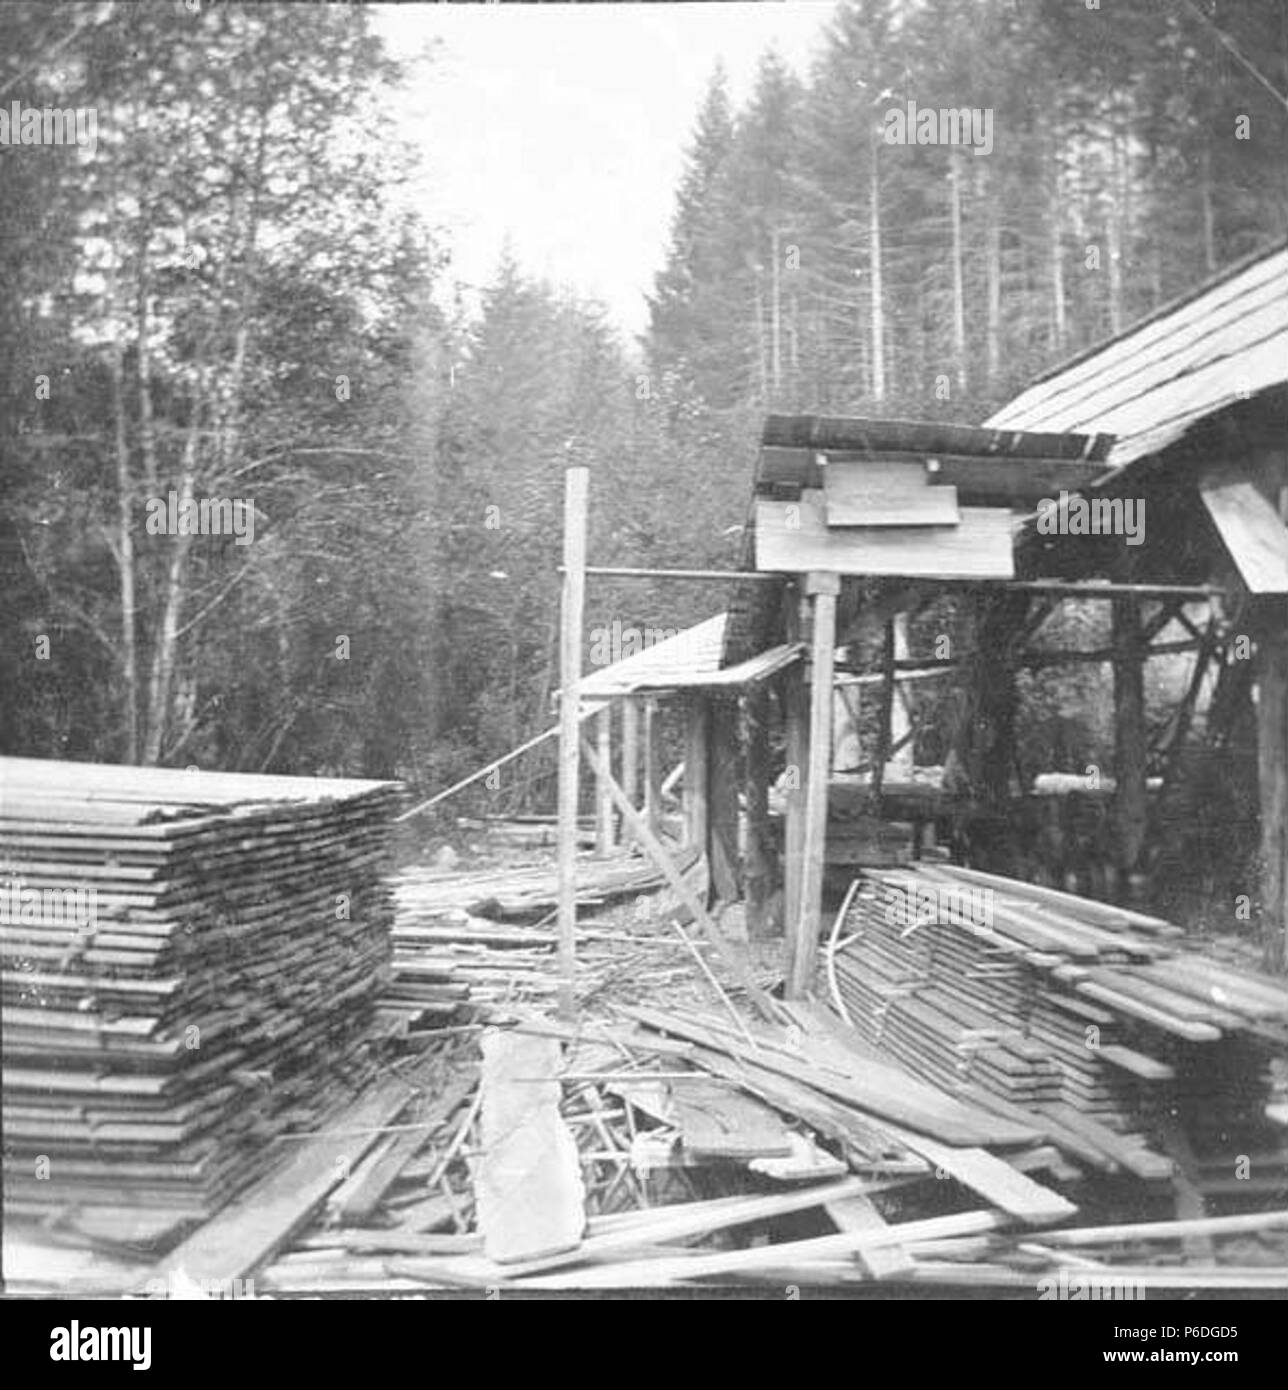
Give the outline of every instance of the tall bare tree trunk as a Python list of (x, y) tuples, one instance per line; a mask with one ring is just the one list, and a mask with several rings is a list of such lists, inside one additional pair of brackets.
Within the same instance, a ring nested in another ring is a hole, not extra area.
[(132, 480), (125, 423), (124, 351), (123, 340), (118, 336), (112, 356), (113, 407), (115, 418), (115, 448), (117, 460), (118, 520), (117, 558), (120, 584), (123, 677), (125, 686), (125, 755), (128, 763), (138, 762), (139, 708), (139, 681), (136, 627), (135, 560), (133, 537)]
[(871, 153), (870, 200), (871, 329), (872, 349), (872, 396), (878, 404), (885, 398), (885, 361), (884, 338), (885, 333), (882, 276), (881, 226), (877, 151), (875, 141)]
[[(126, 425), (124, 347), (124, 334), (118, 330), (111, 360), (118, 503), (118, 533), (116, 550), (121, 608), (121, 654), (125, 692), (125, 757), (130, 764), (138, 761), (139, 720), (139, 674), (137, 644), (136, 577), (133, 526), (133, 482)], [(118, 259), (112, 268), (111, 287), (114, 313), (120, 319), (124, 318), (120, 263)], [(114, 173), (112, 189), (112, 217), (118, 247), (122, 244), (119, 238), (118, 174)]]
[(989, 382), (994, 383), (1000, 374), (1001, 354), (1001, 230), (1000, 215), (995, 196), (989, 198), (989, 214), (986, 259), (987, 290), (986, 333), (986, 363)]
[(950, 178), (953, 249), (953, 330), (956, 365), (956, 378), (959, 391), (964, 395), (968, 387), (962, 221), (959, 163), (955, 153), (950, 152)]
[(1050, 253), (1053, 349), (1062, 352), (1067, 336), (1067, 305), (1062, 244), (1062, 219), (1063, 191), (1060, 169), (1056, 163), (1051, 192), (1051, 201), (1049, 207)]
[(781, 333), (781, 298), (780, 241), (778, 229), (774, 228), (771, 239), (772, 260), (771, 281), (772, 300), (771, 305), (771, 352), (773, 397), (776, 401), (780, 397), (782, 384)]

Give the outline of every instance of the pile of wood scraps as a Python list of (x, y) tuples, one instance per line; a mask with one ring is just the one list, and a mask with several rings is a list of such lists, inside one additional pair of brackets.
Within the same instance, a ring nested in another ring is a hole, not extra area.
[(924, 1078), (1000, 1113), (1029, 1115), (1071, 1159), (1085, 1166), (1152, 1179), (1172, 1177), (1176, 1133), (1181, 1131), (1199, 1158), (1283, 1147), (1268, 1117), (1270, 1057), (1288, 1034), (1288, 990), (1280, 983), (1183, 949), (1181, 930), (1156, 918), (1012, 880), (940, 864), (910, 870), (866, 871), (838, 921), (825, 961), (833, 1003), (866, 1041)]
[[(641, 1289), (760, 1282), (873, 1285), (893, 1281), (951, 1287), (1008, 1287), (1037, 1298), (1047, 1282), (1066, 1280), (1064, 1295), (1088, 1271), (1154, 1288), (1268, 1288), (1288, 1273), (1268, 1249), (1261, 1262), (1220, 1239), (1263, 1236), (1288, 1225), (1288, 1213), (1103, 1227), (1069, 1227), (1076, 1206), (1029, 1173), (1061, 1164), (1040, 1134), (955, 1101), (891, 1067), (873, 1066), (847, 1029), (815, 1008), (799, 1007), (790, 1026), (743, 1025), (686, 1010), (625, 1009), (623, 1022), (593, 1020), (571, 1027), (534, 1015), (485, 1037), (478, 1095), (464, 1110), (472, 1125), (457, 1150), (475, 1194), (465, 1231), (444, 1215), (433, 1230), (405, 1231), (385, 1217), (363, 1228), (320, 1225), (264, 1269), (258, 1287), (271, 1293), (403, 1292), (508, 1287), (518, 1290)], [(1216, 1241), (1216, 1256), (1195, 1265), (1184, 1244), (1197, 1233)]]
[(0, 853), (3, 857), (4, 1208), (7, 1221), (34, 1218), (119, 1240), (150, 1242), (212, 1212), (259, 1172), (267, 1141), (291, 1129), (310, 1126), (373, 1075), (372, 1012), (388, 968), (391, 903), (386, 885), (387, 825), (401, 794), (396, 784), (236, 775), (0, 759)]
[[(559, 990), (553, 905), (554, 877), (546, 871), (525, 870), (510, 874), (482, 871), (440, 875), (406, 871), (394, 879), (393, 976), (381, 1000), (381, 1014), (410, 1032), (472, 1021), (501, 1006), (552, 999)], [(703, 940), (657, 924), (669, 914), (650, 910), (645, 920), (604, 922), (583, 918), (577, 930), (576, 995), (584, 1003), (611, 990), (616, 997), (639, 998), (695, 973), (693, 954), (707, 950)], [(637, 859), (617, 855), (611, 860), (584, 858), (578, 864), (578, 904), (584, 907), (655, 892), (663, 886), (662, 878)], [(693, 852), (677, 852), (677, 866), (691, 879), (703, 868)]]
[[(392, 884), (400, 923), (454, 908), (496, 920), (527, 920), (553, 913), (557, 901), (558, 877), (556, 868), (545, 860), (528, 867), (447, 872), (411, 867), (401, 871)], [(577, 905), (592, 906), (663, 887), (663, 876), (649, 862), (625, 850), (610, 857), (580, 856), (576, 864)], [(676, 868), (683, 872), (693, 867), (699, 856), (696, 848), (674, 850)]]

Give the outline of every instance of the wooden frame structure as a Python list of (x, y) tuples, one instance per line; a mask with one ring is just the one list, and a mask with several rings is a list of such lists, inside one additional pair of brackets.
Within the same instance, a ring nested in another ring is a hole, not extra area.
[[(686, 752), (707, 774), (685, 793), (687, 833), (706, 845), (715, 896), (739, 896), (746, 880), (749, 921), (761, 914), (767, 895), (763, 830), (770, 766), (764, 709), (748, 721), (747, 864), (738, 864), (738, 787), (730, 772), (733, 722), (709, 714), (712, 694), (778, 680), (788, 769), (782, 889), (789, 944), (788, 994), (798, 998), (811, 988), (820, 929), (829, 796), (835, 655), (861, 620), (879, 619), (888, 633), (880, 671), (857, 677), (881, 688), (880, 742), (872, 773), (873, 802), (880, 808), (886, 766), (898, 740), (889, 731), (896, 681), (942, 674), (946, 664), (903, 656), (897, 636), (899, 618), (944, 591), (968, 598), (976, 613), (976, 651), (953, 659), (960, 695), (954, 750), (971, 804), (997, 809), (1011, 796), (1018, 672), (1070, 660), (1112, 664), (1115, 741), (1113, 820), (1119, 888), (1138, 888), (1147, 850), (1148, 770), (1143, 667), (1153, 655), (1198, 652), (1194, 679), (1166, 737), (1169, 755), (1182, 744), (1207, 671), (1224, 663), (1222, 683), (1255, 702), (1262, 864), (1256, 888), (1266, 967), (1281, 972), (1288, 961), (1288, 460), (1281, 423), (1288, 410), (1288, 256), (1288, 245), (1233, 268), (1199, 291), (1043, 378), (983, 426), (811, 416), (770, 416), (764, 432), (739, 571), (674, 570), (674, 579), (733, 581), (720, 668), (665, 688), (687, 688), (692, 702)], [(1111, 605), (1112, 641), (1104, 651), (1049, 651), (1033, 645), (1034, 635), (1059, 603), (1077, 597)], [(1117, 516), (1135, 499), (1150, 523), (1139, 537), (1080, 529), (1069, 519), (1084, 501)], [(758, 671), (749, 664), (789, 647), (809, 658)], [(1238, 638), (1246, 642), (1250, 680), (1229, 677)], [(652, 576), (657, 571), (591, 567), (583, 573)], [(1185, 630), (1181, 639), (1159, 640), (1173, 623)], [(608, 779), (603, 742), (593, 765)], [(656, 843), (657, 816), (640, 819)], [(601, 790), (621, 807), (610, 778)], [(1192, 610), (1207, 605), (1207, 625)]]

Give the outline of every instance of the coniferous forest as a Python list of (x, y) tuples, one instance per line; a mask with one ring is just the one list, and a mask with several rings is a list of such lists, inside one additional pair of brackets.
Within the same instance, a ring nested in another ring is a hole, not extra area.
[[(0, 147), (0, 749), (33, 756), (405, 778), (431, 792), (549, 727), (558, 674), (558, 574), (563, 469), (575, 462), (592, 468), (591, 560), (606, 565), (736, 567), (758, 432), (768, 410), (980, 421), (1038, 372), (1123, 327), (1288, 229), (1288, 4), (1274, 0), (859, 0), (839, 4), (804, 76), (767, 52), (748, 101), (735, 105), (718, 69), (698, 110), (641, 340), (627, 338), (602, 307), (544, 283), (507, 255), (475, 306), (455, 294), (449, 243), (394, 196), (418, 153), (389, 136), (380, 96), (403, 77), (362, 6), (308, 6), (286, 27), (271, 6), (0, 3), (0, 101), (103, 112), (94, 149)], [(704, 589), (599, 585), (588, 596), (587, 629), (613, 620), (674, 629), (714, 612), (724, 597)], [(253, 537), (150, 534), (147, 500), (253, 498)], [(886, 114), (909, 106), (988, 110), (992, 147), (886, 142)], [(550, 766), (534, 761), (504, 791), (511, 810), (548, 793)]]

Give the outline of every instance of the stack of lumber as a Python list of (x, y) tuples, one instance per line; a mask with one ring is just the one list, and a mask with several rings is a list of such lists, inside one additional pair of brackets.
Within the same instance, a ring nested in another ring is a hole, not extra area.
[(1288, 990), (1280, 983), (1182, 949), (1181, 930), (1157, 918), (992, 875), (937, 865), (865, 873), (839, 924), (827, 957), (835, 1006), (865, 1040), (927, 1079), (974, 1097), (978, 1103), (1021, 1107), (1049, 1129), (1056, 1144), (1091, 1166), (1157, 1178), (1171, 1174), (1171, 1162), (1154, 1152), (1175, 1120), (1201, 1154), (1219, 1145), (1265, 1142), (1270, 1054), (1288, 1025)]
[(424, 908), (406, 911), (399, 907), (393, 929), (393, 977), (382, 998), (382, 1010), (401, 1012), (413, 1028), (453, 1022), (466, 1015), (468, 1007), (550, 997), (557, 992), (554, 956), (555, 936), (551, 930), (495, 923), (452, 908), (436, 914)]
[[(382, 1012), (414, 1029), (454, 1023), (469, 1012), (468, 1006), (480, 1007), (551, 998), (558, 992), (555, 956), (556, 936), (552, 926), (557, 892), (557, 872), (544, 865), (512, 870), (481, 869), (454, 873), (435, 873), (415, 868), (402, 870), (391, 883), (395, 902), (393, 979), (381, 1003)], [(663, 888), (663, 877), (638, 857), (623, 853), (608, 859), (581, 857), (576, 866), (577, 904), (583, 908)], [(578, 952), (578, 991), (583, 994), (594, 986), (599, 972)], [(696, 849), (676, 851), (676, 868), (689, 874), (700, 867)], [(622, 943), (622, 933), (579, 932), (579, 943), (600, 939)], [(541, 925), (521, 925), (523, 918), (536, 919)]]
[[(393, 885), (400, 921), (413, 921), (421, 914), (437, 915), (450, 908), (501, 920), (521, 920), (553, 913), (557, 903), (558, 885), (557, 869), (549, 861), (518, 868), (488, 868), (464, 872), (441, 872), (415, 867), (402, 870)], [(662, 887), (665, 881), (659, 871), (647, 861), (627, 851), (605, 858), (581, 856), (576, 865), (576, 902), (581, 906), (597, 905)], [(693, 867), (699, 856), (695, 848), (677, 849), (672, 857), (681, 873)]]
[(12, 1216), (75, 1212), (141, 1238), (211, 1212), (253, 1177), (266, 1139), (312, 1121), (371, 1072), (369, 1030), (390, 957), (391, 902), (385, 885), (387, 826), (401, 791), (389, 783), (237, 775), (8, 759), (0, 760), (0, 843), (8, 876), (3, 922), (5, 1212)]

